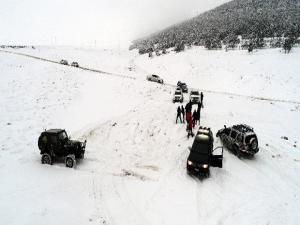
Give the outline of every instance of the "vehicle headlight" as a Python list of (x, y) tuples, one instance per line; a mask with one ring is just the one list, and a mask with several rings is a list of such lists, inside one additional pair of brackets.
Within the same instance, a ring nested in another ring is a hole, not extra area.
[(188, 165), (192, 165), (193, 163), (190, 161), (187, 162)]
[(204, 164), (203, 163), (202, 168), (206, 168), (204, 169), (208, 168), (208, 164)]

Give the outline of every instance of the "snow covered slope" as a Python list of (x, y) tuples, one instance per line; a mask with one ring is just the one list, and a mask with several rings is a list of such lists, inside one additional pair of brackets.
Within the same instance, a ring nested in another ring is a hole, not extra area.
[[(259, 139), (260, 151), (253, 160), (240, 159), (225, 150), (223, 169), (212, 169), (210, 178), (201, 181), (186, 174), (185, 163), (192, 140), (186, 138), (185, 124), (175, 124), (177, 104), (172, 104), (173, 86), (163, 86), (145, 81), (145, 74), (156, 73), (162, 76), (166, 82), (175, 84), (178, 80), (186, 81), (188, 85), (203, 89), (240, 94), (299, 101), (299, 69), (295, 64), (300, 58), (300, 50), (296, 50), (290, 55), (285, 55), (276, 50), (262, 50), (249, 56), (243, 51), (224, 52), (195, 49), (176, 55), (172, 53), (168, 55), (151, 59), (128, 52), (123, 54), (113, 51), (107, 54), (97, 50), (69, 50), (43, 47), (33, 55), (53, 59), (55, 53), (57, 60), (64, 58), (70, 61), (70, 52), (77, 51), (76, 59), (80, 64), (95, 61), (96, 69), (108, 69), (112, 72), (128, 73), (140, 79), (135, 80), (105, 75), (0, 52), (0, 64), (1, 78), (0, 87), (1, 119), (0, 175), (1, 179), (0, 198), (0, 212), (1, 224), (126, 224), (131, 225), (140, 224), (252, 224), (300, 224), (298, 210), (300, 203), (300, 150), (299, 145), (300, 129), (299, 104), (260, 100), (241, 96), (204, 92), (204, 108), (202, 112), (202, 125), (211, 127), (214, 133), (225, 124), (246, 123), (254, 127)], [(62, 162), (47, 166), (41, 164), (37, 143), (38, 134), (45, 128), (65, 128), (73, 138), (87, 139), (86, 159), (78, 163), (77, 169), (67, 169)], [(217, 138), (214, 146), (221, 145)], [(266, 82), (268, 76), (274, 78)], [(287, 141), (280, 136), (288, 136)]]

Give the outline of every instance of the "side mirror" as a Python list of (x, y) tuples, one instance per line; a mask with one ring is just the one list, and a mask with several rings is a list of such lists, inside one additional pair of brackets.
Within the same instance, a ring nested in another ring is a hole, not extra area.
[(188, 148), (190, 152), (192, 148), (192, 147), (190, 145)]

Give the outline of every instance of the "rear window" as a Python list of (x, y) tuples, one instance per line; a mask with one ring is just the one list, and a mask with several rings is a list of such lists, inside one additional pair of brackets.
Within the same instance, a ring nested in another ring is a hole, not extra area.
[(191, 94), (194, 95), (199, 95), (199, 92), (197, 91), (191, 91)]
[(250, 135), (246, 136), (245, 141), (247, 144), (251, 142), (249, 141), (253, 138), (257, 139), (256, 135), (254, 134), (252, 135)]
[(181, 92), (180, 91), (176, 91), (175, 94), (177, 95), (181, 95)]

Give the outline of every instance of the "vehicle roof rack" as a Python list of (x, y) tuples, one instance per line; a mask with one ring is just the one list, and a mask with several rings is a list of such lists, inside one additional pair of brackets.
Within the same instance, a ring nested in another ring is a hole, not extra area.
[(233, 128), (241, 132), (249, 132), (249, 131), (253, 132), (253, 128), (248, 125), (244, 124), (237, 124), (239, 125), (234, 125)]

